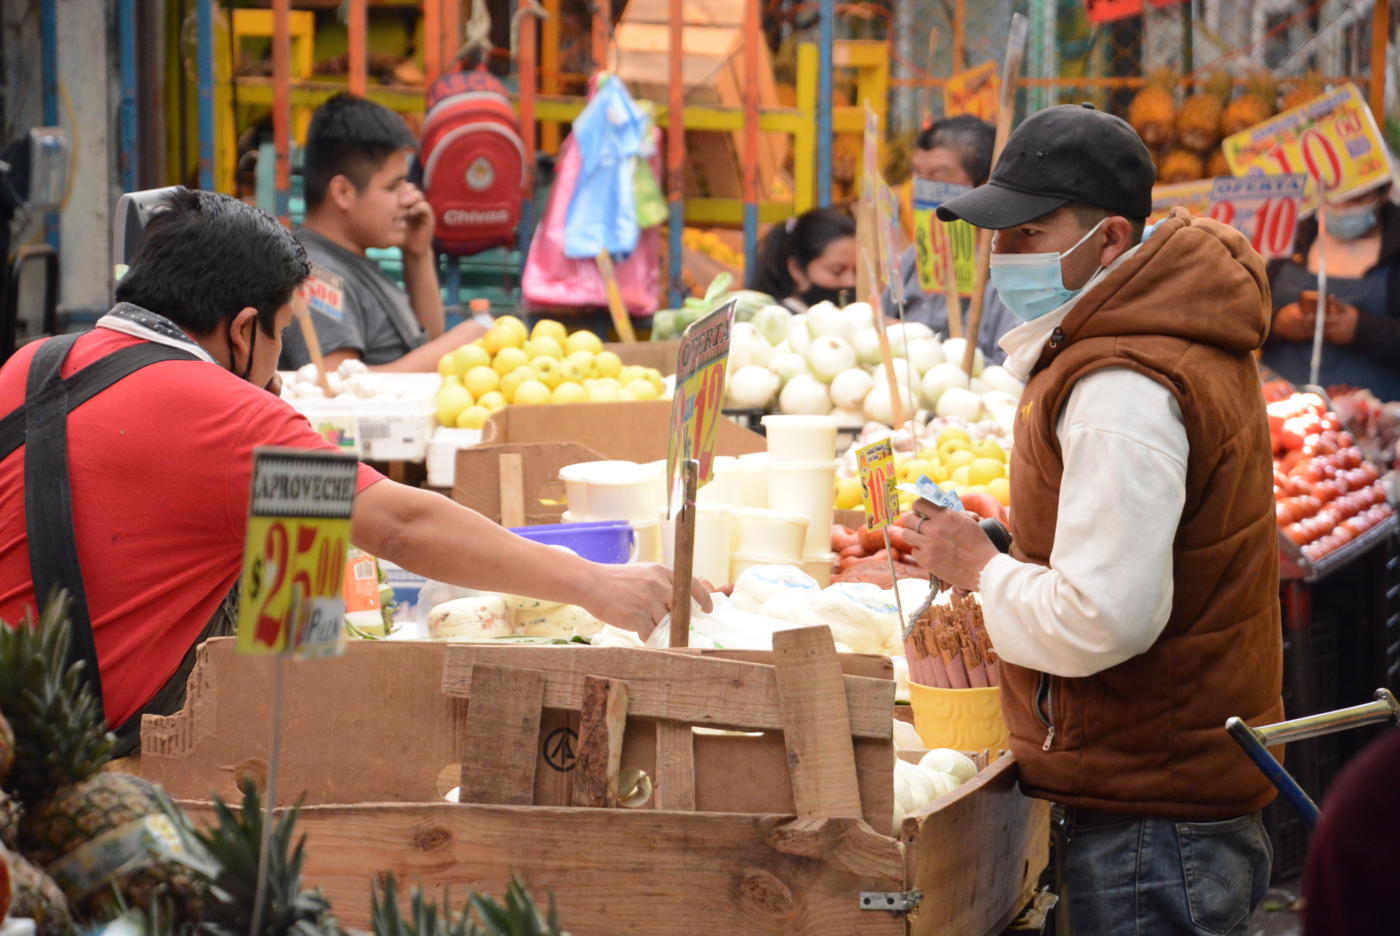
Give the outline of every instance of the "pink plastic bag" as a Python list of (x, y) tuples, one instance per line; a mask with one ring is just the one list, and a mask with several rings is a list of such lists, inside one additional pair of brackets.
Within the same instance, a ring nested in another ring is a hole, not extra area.
[[(607, 307), (606, 289), (595, 261), (570, 259), (564, 255), (565, 223), (582, 162), (575, 140), (570, 135), (563, 143), (556, 180), (549, 197), (544, 216), (533, 236), (522, 279), (522, 294), (530, 307)], [(645, 317), (658, 310), (661, 291), (660, 227), (642, 230), (636, 251), (621, 261), (614, 260), (614, 268), (623, 301), (632, 317)], [(651, 160), (653, 172), (660, 175), (659, 146)]]

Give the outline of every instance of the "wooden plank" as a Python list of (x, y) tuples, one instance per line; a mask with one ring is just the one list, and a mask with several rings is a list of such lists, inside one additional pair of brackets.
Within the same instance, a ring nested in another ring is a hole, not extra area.
[[(442, 804), (438, 805), (369, 804), (358, 806), (316, 806), (302, 809), (296, 831), (306, 837), (305, 883), (323, 888), (344, 926), (368, 930), (370, 883), (391, 871), (400, 882), (422, 885), (428, 900), (440, 900), (446, 888), (459, 903), (468, 888), (500, 897), (514, 871), (544, 905), (552, 890), (562, 927), (577, 936), (615, 936), (620, 933), (712, 936), (716, 933), (805, 936), (860, 933), (864, 936), (903, 936), (906, 923), (893, 915), (859, 910), (859, 891), (891, 889), (888, 880), (858, 877), (820, 857), (787, 854), (772, 847), (768, 838), (789, 819), (781, 816)], [(207, 822), (213, 815), (207, 804), (180, 803), (197, 822)], [(886, 861), (899, 859), (899, 843), (885, 838)], [(948, 898), (968, 902), (971, 894)]]
[(573, 779), (577, 756), (579, 713), (547, 708), (542, 715), (540, 737), (537, 747), (537, 764), (535, 774), (534, 803), (544, 805), (566, 805), (572, 801)]
[[(889, 657), (872, 654), (840, 653), (838, 659), (842, 675), (892, 680), (894, 669)], [(769, 665), (774, 664), (774, 653), (770, 650), (688, 648), (684, 651), (703, 657)]]
[(694, 734), (691, 725), (672, 722), (661, 722), (656, 725), (656, 763), (653, 781), (655, 808), (659, 810), (694, 811), (696, 807), (696, 792)]
[(540, 733), (545, 677), (543, 673), (521, 668), (481, 664), (473, 668), (472, 690), (462, 755), (461, 782), (459, 801), (513, 805), (533, 804), (538, 741)]
[[(446, 648), (441, 688), (445, 696), (469, 697), (471, 669), (476, 662), (521, 666), (546, 672), (544, 707), (575, 710), (582, 709), (584, 676), (596, 674), (628, 682), (630, 716), (666, 719), (697, 725), (755, 731), (784, 729), (784, 717), (773, 667), (650, 650), (618, 648), (547, 646), (502, 647), (453, 643)], [(889, 741), (892, 737), (893, 682), (852, 676), (844, 678), (844, 704), (839, 703), (841, 723), (850, 725), (846, 735)], [(833, 652), (838, 697), (842, 695), (841, 676)]]
[[(909, 919), (912, 936), (976, 936), (1001, 932), (1033, 895), (1039, 877), (1049, 860), (1049, 802), (1024, 796), (1017, 785), (1015, 760), (1008, 753), (949, 795), (937, 801), (932, 811), (917, 812), (905, 821), (901, 838), (905, 841), (909, 885), (926, 895)], [(976, 899), (956, 899), (957, 895), (976, 895)], [(941, 894), (954, 899), (936, 899)]]
[[(773, 636), (776, 681), (782, 712), (784, 734), (797, 813), (800, 818), (861, 817), (862, 811), (845, 689), (830, 628), (823, 626), (776, 632)], [(892, 724), (888, 708), (884, 712), (887, 728)]]
[(523, 454), (518, 453), (504, 453), (499, 456), (499, 489), (501, 525), (511, 528), (525, 526), (524, 478)]
[(618, 805), (618, 779), (627, 715), (628, 686), (625, 682), (587, 675), (584, 680), (583, 704), (580, 719), (578, 758), (573, 780), (573, 806), (613, 808)]

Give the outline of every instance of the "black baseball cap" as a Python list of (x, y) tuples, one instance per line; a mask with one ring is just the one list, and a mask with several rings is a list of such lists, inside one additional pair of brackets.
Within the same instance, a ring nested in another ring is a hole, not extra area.
[(962, 219), (980, 228), (1003, 229), (1030, 222), (1070, 203), (1086, 203), (1132, 219), (1145, 219), (1151, 212), (1151, 191), (1157, 174), (1148, 149), (1128, 122), (1086, 104), (1053, 106), (1029, 116), (1010, 136), (986, 184), (940, 205), (936, 212), (942, 221)]

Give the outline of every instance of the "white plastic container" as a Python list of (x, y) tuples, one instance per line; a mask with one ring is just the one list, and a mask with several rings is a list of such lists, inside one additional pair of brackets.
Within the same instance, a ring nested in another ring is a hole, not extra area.
[(581, 521), (588, 516), (588, 488), (585, 472), (588, 462), (562, 466), (559, 471), (559, 477), (565, 486), (568, 509), (565, 514)]
[[(695, 546), (692, 573), (694, 577), (704, 579), (717, 588), (732, 581), (730, 577), (731, 508), (721, 504), (697, 504)], [(676, 516), (661, 524), (663, 563), (674, 570), (675, 564), (674, 549), (675, 543)]]
[(457, 450), (473, 447), (481, 442), (482, 430), (438, 427), (434, 432), (428, 444), (427, 453), (427, 483), (429, 487), (450, 489), (454, 486)]
[[(587, 488), (585, 512), (588, 518), (594, 520), (624, 520), (634, 523), (645, 523), (655, 517), (659, 509), (664, 508), (664, 481), (662, 474), (649, 465), (641, 465), (630, 462), (596, 462), (584, 464), (583, 480)], [(579, 514), (570, 496), (571, 513)]]
[(662, 543), (662, 524), (658, 520), (645, 523), (632, 523), (636, 538), (637, 562), (660, 562), (663, 556)]
[(834, 491), (837, 461), (820, 462), (770, 462), (767, 476), (769, 508), (783, 513), (801, 515), (808, 523), (801, 555), (810, 556), (823, 555), (831, 550), (830, 532), (835, 496)]
[(718, 456), (714, 459), (713, 476), (710, 482), (699, 489), (697, 493), (697, 503), (720, 504), (736, 507), (742, 504), (742, 489), (739, 458), (732, 456)]
[(313, 429), (341, 452), (363, 457), (359, 437), (359, 426), (356, 407), (356, 398), (346, 397), (333, 399), (315, 398), (298, 398), (291, 402), (295, 408), (306, 417)]
[(768, 508), (766, 475), (769, 462), (769, 454), (764, 452), (739, 455), (740, 482), (742, 507)]
[(432, 405), (400, 400), (362, 399), (355, 406), (362, 457), (373, 460), (419, 462), (426, 458), (435, 423), (435, 413)]
[(730, 557), (729, 573), (731, 582), (737, 581), (740, 575), (746, 570), (752, 567), (767, 565), (784, 565), (801, 568), (802, 564), (800, 560), (769, 555), (761, 553), (736, 553)]
[(779, 462), (820, 462), (833, 459), (836, 455), (835, 441), (838, 423), (834, 417), (828, 416), (771, 414), (761, 418), (767, 437), (767, 449), (770, 456), (770, 465)]
[(786, 559), (797, 559), (801, 557), (809, 521), (804, 516), (757, 508), (739, 508), (734, 513), (735, 528), (734, 549), (735, 553), (755, 553), (782, 557)]
[(804, 556), (801, 561), (801, 566), (805, 572), (817, 581), (820, 588), (825, 588), (830, 585), (834, 568), (839, 558), (837, 554), (833, 552), (822, 555), (810, 556)]

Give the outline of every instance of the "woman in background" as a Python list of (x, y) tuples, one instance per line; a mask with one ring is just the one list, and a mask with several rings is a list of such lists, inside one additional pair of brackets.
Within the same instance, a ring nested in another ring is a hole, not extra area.
[(761, 240), (758, 248), (757, 267), (748, 277), (747, 288), (769, 294), (796, 313), (802, 313), (820, 301), (830, 301), (839, 305), (855, 300), (856, 272), (855, 223), (846, 212), (831, 208), (820, 208), (772, 226)]

